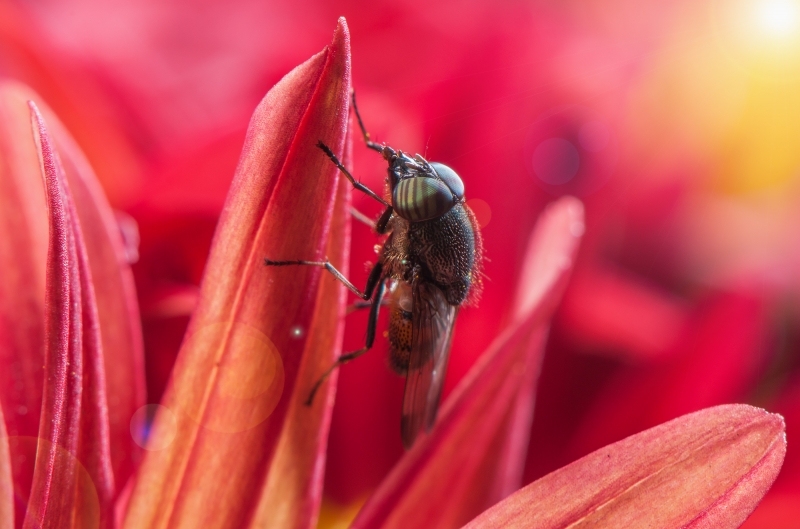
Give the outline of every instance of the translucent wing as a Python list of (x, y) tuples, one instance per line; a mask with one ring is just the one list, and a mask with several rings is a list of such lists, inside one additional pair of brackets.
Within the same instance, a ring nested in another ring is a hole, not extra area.
[(444, 295), (438, 287), (431, 283), (415, 280), (412, 284), (412, 337), (409, 364), (404, 396), (401, 427), (403, 442), (406, 448), (410, 448), (423, 427), (427, 430), (431, 428), (435, 420), (447, 367), (453, 329), (458, 308), (447, 303)]

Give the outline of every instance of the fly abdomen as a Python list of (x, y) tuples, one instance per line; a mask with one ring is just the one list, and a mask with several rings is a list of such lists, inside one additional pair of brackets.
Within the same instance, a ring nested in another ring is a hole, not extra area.
[(399, 374), (405, 376), (407, 372), (410, 358), (412, 338), (412, 313), (403, 309), (400, 305), (395, 305), (390, 312), (389, 321), (388, 338), (390, 346), (389, 362), (392, 369)]

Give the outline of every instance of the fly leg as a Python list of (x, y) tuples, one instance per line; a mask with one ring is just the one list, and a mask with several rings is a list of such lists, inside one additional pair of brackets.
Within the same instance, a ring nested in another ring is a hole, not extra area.
[[(366, 301), (360, 300), (356, 301), (347, 307), (346, 312), (348, 315), (352, 313), (360, 310), (367, 309), (372, 307), (372, 301)], [(384, 299), (381, 304), (383, 306), (389, 305), (390, 301), (386, 299)]]
[(321, 141), (318, 141), (317, 146), (324, 152), (351, 183), (355, 189), (361, 191), (382, 204), (387, 207), (391, 207), (390, 204), (366, 186), (355, 180), (355, 179), (339, 160), (330, 148)]
[(371, 141), (370, 135), (366, 130), (359, 112), (356, 102), (356, 98), (355, 91), (353, 91), (352, 96), (352, 102), (359, 126), (362, 132), (366, 146), (371, 149), (375, 150), (380, 153), (383, 153), (383, 146)]
[(362, 223), (367, 225), (371, 228), (375, 229), (375, 225), (372, 219), (367, 215), (361, 212), (356, 209), (351, 207), (350, 209), (350, 213), (354, 218)]
[(366, 286), (363, 292), (356, 287), (327, 260), (323, 261), (294, 260), (280, 261), (275, 261), (265, 258), (264, 261), (265, 266), (290, 266), (294, 265), (315, 266), (323, 268), (329, 272), (352, 292), (365, 301), (370, 299), (375, 288), (380, 278), (382, 270), (382, 263), (377, 263), (373, 268), (368, 278)]
[(374, 266), (369, 275), (363, 292), (356, 287), (327, 260), (323, 261), (292, 260), (282, 261), (275, 261), (265, 258), (264, 260), (265, 266), (291, 266), (295, 265), (306, 266), (317, 266), (323, 268), (329, 272), (355, 294), (363, 300), (367, 301), (372, 299), (367, 332), (367, 338), (365, 347), (356, 351), (342, 355), (322, 376), (315, 384), (305, 404), (310, 406), (317, 391), (326, 378), (332, 373), (335, 368), (360, 356), (370, 349), (374, 341), (378, 315), (379, 310), (385, 290), (385, 282), (382, 277), (383, 266), (380, 261)]
[(385, 281), (380, 281), (371, 304), (370, 309), (365, 346), (355, 351), (347, 353), (339, 357), (334, 363), (318, 380), (314, 385), (304, 405), (311, 406), (315, 395), (323, 383), (336, 368), (357, 358), (367, 352), (372, 346), (374, 342), (379, 312), (385, 290)]
[(387, 226), (393, 212), (393, 208), (389, 205), (377, 222), (373, 222), (368, 216), (353, 208), (350, 209), (350, 212), (353, 217), (359, 221), (369, 226), (376, 231), (377, 234), (382, 235), (388, 231)]

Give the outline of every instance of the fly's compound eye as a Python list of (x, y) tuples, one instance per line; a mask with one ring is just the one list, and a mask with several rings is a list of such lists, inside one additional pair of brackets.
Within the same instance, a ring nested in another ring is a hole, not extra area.
[(460, 200), (464, 195), (464, 185), (461, 179), (455, 171), (446, 165), (436, 162), (431, 162), (429, 165), (435, 170), (437, 174), (445, 183), (455, 197)]
[(394, 188), (392, 198), (394, 211), (401, 217), (411, 222), (419, 222), (440, 217), (449, 211), (455, 205), (455, 198), (445, 182), (434, 178), (424, 177), (418, 177), (401, 180)]

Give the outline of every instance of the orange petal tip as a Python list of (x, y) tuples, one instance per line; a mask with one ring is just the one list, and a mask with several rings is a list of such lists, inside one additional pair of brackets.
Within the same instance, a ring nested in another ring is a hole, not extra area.
[(730, 528), (739, 527), (759, 503), (779, 473), (786, 450), (785, 425), (782, 417), (751, 406), (735, 404), (714, 407), (683, 416), (605, 447), (532, 483), (470, 522), (466, 527), (530, 527), (544, 529), (569, 526)]

